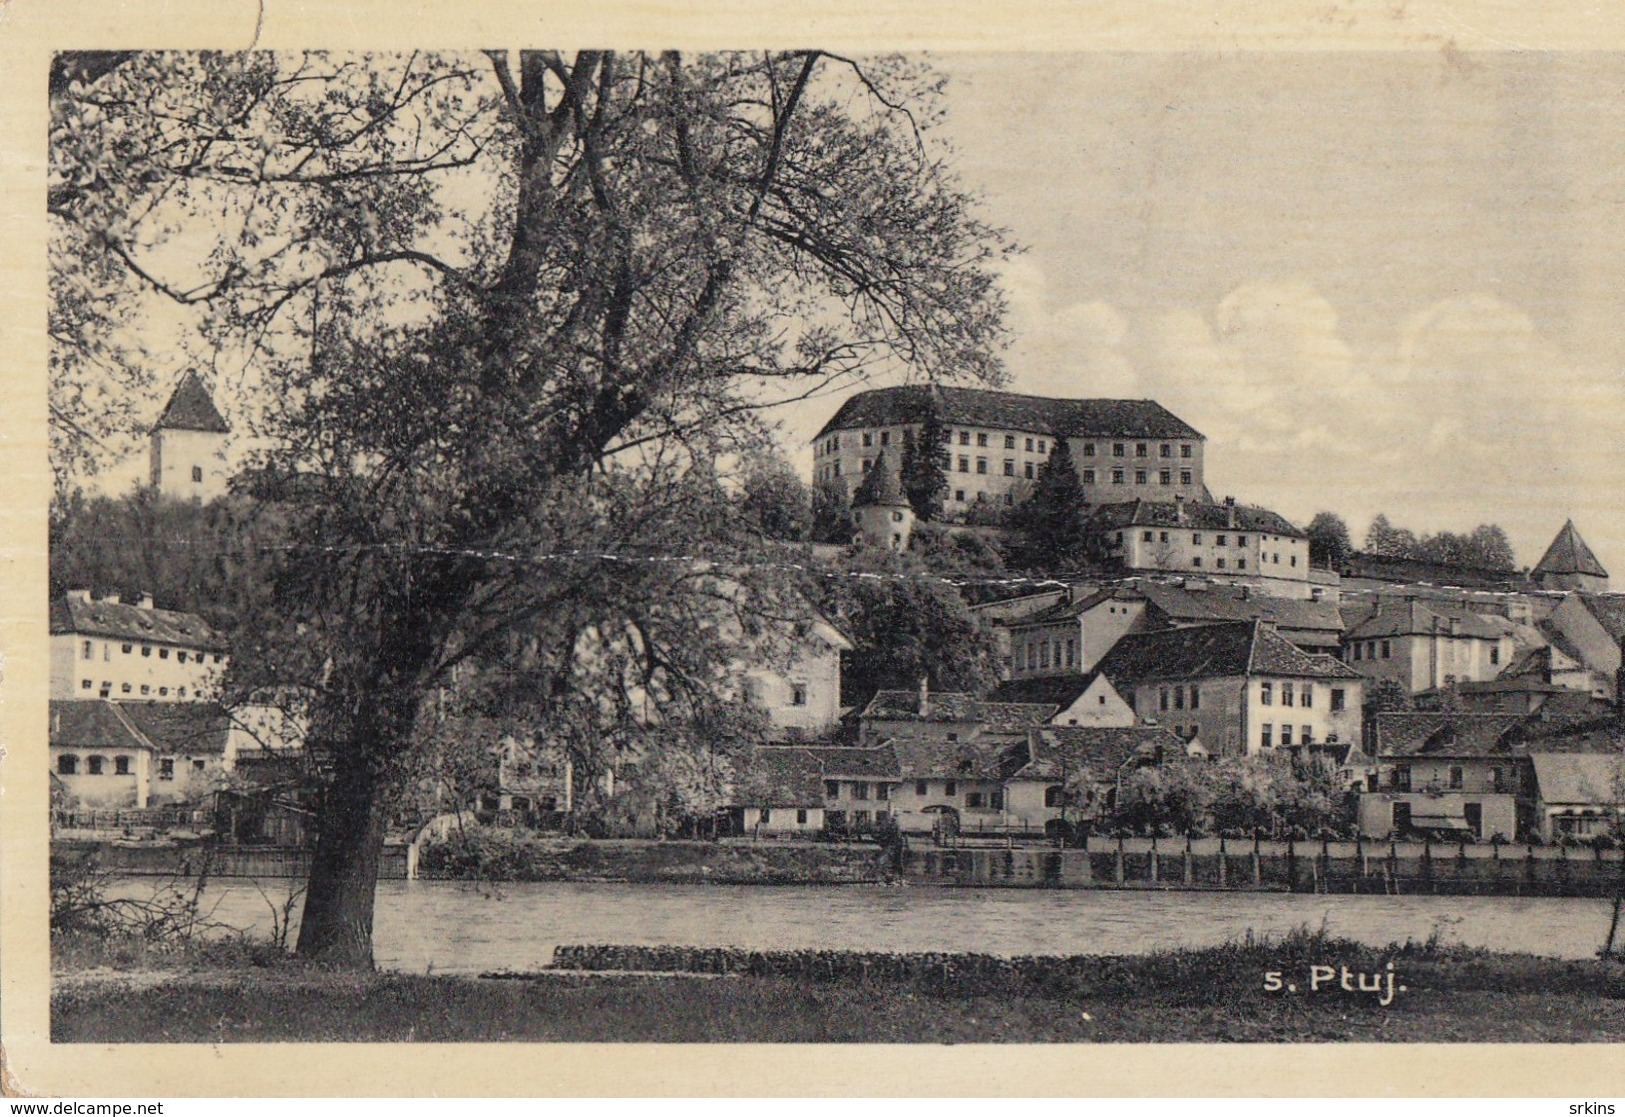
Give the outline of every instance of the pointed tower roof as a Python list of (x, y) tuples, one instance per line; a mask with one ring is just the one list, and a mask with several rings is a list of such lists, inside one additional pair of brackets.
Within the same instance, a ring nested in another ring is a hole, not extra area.
[(869, 472), (854, 495), (853, 507), (875, 506), (886, 507), (901, 507), (909, 504), (904, 494), (896, 471), (891, 468), (883, 448), (874, 461)]
[(1565, 523), (1533, 571), (1535, 575), (1547, 574), (1551, 575), (1578, 574), (1607, 578), (1607, 572), (1581, 537), (1571, 519)]
[(177, 386), (156, 425), (156, 429), (185, 430), (224, 434), (230, 431), (229, 425), (215, 406), (209, 391), (195, 371), (188, 371)]

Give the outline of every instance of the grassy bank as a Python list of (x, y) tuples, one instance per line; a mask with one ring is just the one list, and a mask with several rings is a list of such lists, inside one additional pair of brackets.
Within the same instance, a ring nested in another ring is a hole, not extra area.
[[(550, 973), (509, 980), (386, 974), (354, 975), (326, 972), (254, 947), (217, 947), (142, 957), (140, 949), (65, 942), (58, 951), (51, 1031), (56, 1042), (456, 1041), (865, 1042), (1617, 1042), (1625, 1039), (1625, 967), (1615, 962), (1573, 962), (1424, 945), (1376, 950), (1319, 935), (1299, 934), (1283, 940), (1117, 958), (1034, 960), (1008, 966), (946, 966), (902, 979), (733, 974), (726, 976)], [(1321, 965), (1383, 975), (1390, 961), (1404, 990), (1383, 1007), (1376, 992), (1344, 992), (1336, 978), (1310, 993), (1311, 967)], [(1266, 975), (1274, 971), (1299, 991), (1265, 992)]]

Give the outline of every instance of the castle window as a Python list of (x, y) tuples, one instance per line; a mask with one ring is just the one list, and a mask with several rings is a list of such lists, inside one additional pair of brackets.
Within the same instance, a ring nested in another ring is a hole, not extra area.
[(928, 781), (924, 780), (915, 780), (915, 795), (922, 798), (928, 794)]
[(1247, 537), (1243, 535), (1238, 535), (1236, 538), (1236, 546), (1241, 547), (1247, 547)]
[(91, 640), (85, 640), (82, 644), (82, 658), (88, 660), (93, 659), (93, 645)]
[(1144, 531), (1142, 534), (1142, 541), (1149, 543), (1154, 541), (1154, 533), (1151, 531)]
[(1136, 443), (1136, 458), (1144, 458), (1148, 456), (1148, 446), (1144, 443)]
[(122, 654), (131, 654), (132, 650), (132, 645), (127, 643), (121, 646), (121, 650)]
[(1220, 535), (1216, 536), (1216, 546), (1223, 547), (1227, 545), (1227, 535)]
[(969, 473), (969, 458), (965, 456), (958, 457), (957, 470), (964, 473)]
[(833, 463), (832, 470), (833, 468), (833, 476), (838, 477), (842, 476), (842, 465), (841, 461), (837, 460)]
[(58, 760), (58, 773), (62, 775), (76, 775), (78, 770), (78, 758), (70, 754), (62, 754)]
[(1181, 471), (1180, 476), (1180, 484), (1188, 486), (1192, 484), (1192, 475), (1190, 471)]
[(827, 781), (825, 783), (825, 793), (827, 798), (840, 798), (840, 783), (837, 781)]
[(201, 467), (194, 465), (191, 470), (193, 483), (201, 483), (203, 480), (203, 471)]
[(81, 685), (82, 689), (92, 689), (93, 685), (93, 681), (87, 678), (82, 681)]
[(1095, 444), (1091, 442), (1083, 444), (1083, 455), (1087, 457), (1091, 457), (1095, 456)]
[(1202, 560), (1201, 556), (1194, 556), (1192, 559), (1192, 568), (1200, 568), (1202, 565)]
[(1190, 444), (1181, 444), (1181, 457), (1187, 459), (1192, 457), (1192, 448)]
[(1171, 448), (1170, 444), (1164, 443), (1159, 445), (1159, 456), (1162, 458), (1171, 458)]
[[(1095, 470), (1091, 469), (1086, 469), (1082, 471), (1082, 482), (1085, 484), (1094, 484), (1096, 480)], [(1031, 468), (1029, 464), (1029, 477)]]
[(1491, 646), (1489, 653), (1489, 661), (1492, 665), (1499, 664), (1500, 660), (1500, 651), (1498, 646)]
[(1294, 704), (1294, 697), (1293, 684), (1289, 682), (1283, 682), (1281, 685), (1281, 705), (1284, 707), (1292, 707)]
[(881, 446), (888, 446), (890, 433), (889, 431), (882, 431), (880, 434), (880, 442)]
[(1304, 708), (1312, 708), (1313, 704), (1313, 683), (1305, 682), (1302, 687), (1301, 700), (1300, 704)]
[(977, 447), (987, 447), (989, 444), (989, 436), (985, 433), (977, 433)]
[(1124, 443), (1113, 443), (1113, 457), (1124, 457), (1126, 453), (1126, 448)]
[(965, 500), (965, 494), (964, 490), (955, 490), (954, 500), (962, 504)]
[(1003, 476), (1015, 476), (1015, 463), (1013, 459), (1005, 459), (1003, 463)]
[[(1024, 474), (1026, 479), (1034, 479), (1034, 466), (1032, 462), (1027, 462), (1024, 466)], [(1089, 473), (1093, 471), (1085, 471)]]
[(1246, 557), (1240, 557), (1237, 561), (1238, 569), (1246, 569)]
[(966, 431), (959, 431), (959, 445), (966, 446), (970, 445), (970, 432)]
[(1006, 435), (1004, 438), (1004, 448), (1008, 450), (1014, 450), (1016, 447), (1016, 437), (1011, 435)]
[(980, 475), (986, 475), (988, 472), (988, 460), (985, 458), (978, 458), (976, 462), (976, 473)]
[(1041, 454), (1046, 452), (1046, 441), (1043, 439), (1039, 439), (1037, 445), (1037, 452)]
[(1200, 545), (1202, 542), (1202, 535), (1199, 533), (1193, 533), (1192, 538), (1192, 545)]
[(951, 444), (953, 436), (953, 431), (946, 429), (942, 433), (942, 442), (945, 444)]
[(1112, 484), (1123, 484), (1125, 475), (1123, 469), (1114, 469), (1112, 472)]
[(1159, 474), (1159, 483), (1162, 485), (1170, 485), (1172, 482), (1172, 474), (1170, 470), (1162, 470)]
[(1273, 728), (1270, 723), (1262, 723), (1260, 731), (1260, 746), (1267, 749), (1273, 747), (1273, 742), (1272, 738)]
[(1025, 450), (1028, 452), (1033, 452), (1034, 448), (1034, 439), (1029, 437), (1025, 439)]
[(873, 444), (873, 436), (871, 432), (865, 432), (861, 435), (862, 445), (865, 448), (870, 448)]
[(121, 693), (128, 694), (132, 692), (132, 683), (126, 682), (121, 684)]
[(1137, 470), (1135, 474), (1136, 480), (1136, 484), (1143, 485), (1147, 483), (1148, 475), (1146, 470)]
[(169, 659), (169, 648), (161, 648), (159, 651), (159, 659)]
[(1216, 560), (1216, 567), (1220, 569), (1225, 569), (1227, 565), (1226, 558), (1221, 557)]

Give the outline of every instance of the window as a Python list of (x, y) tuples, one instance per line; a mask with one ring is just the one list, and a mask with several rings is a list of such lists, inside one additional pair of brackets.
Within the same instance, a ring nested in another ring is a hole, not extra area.
[(995, 789), (989, 793), (989, 804), (992, 809), (997, 810), (1002, 810), (1004, 806), (1004, 794), (1002, 789)]
[(1144, 531), (1142, 534), (1142, 541), (1148, 543), (1153, 542), (1154, 534), (1150, 531)]
[(1112, 483), (1120, 485), (1124, 483), (1124, 470), (1115, 468), (1112, 472)]
[(1293, 554), (1289, 556), (1289, 566), (1296, 567), (1297, 554)]
[(1287, 747), (1292, 745), (1293, 726), (1290, 723), (1282, 725), (1280, 742), (1283, 747)]
[(957, 463), (957, 471), (963, 473), (969, 473), (969, 458), (966, 456), (959, 456)]
[(1216, 546), (1223, 547), (1227, 545), (1227, 536), (1222, 534), (1216, 536), (1215, 544)]
[(928, 794), (928, 781), (924, 780), (915, 780), (915, 795), (922, 798)]
[(808, 692), (805, 684), (795, 683), (791, 687), (791, 705), (796, 706), (806, 706), (808, 701)]
[(1084, 484), (1094, 484), (1096, 480), (1094, 469), (1086, 469), (1082, 471), (1082, 480)]
[(170, 689), (166, 686), (159, 686), (159, 696), (167, 697)]
[(861, 471), (865, 473), (870, 472), (872, 465), (872, 459), (866, 458), (861, 459)]
[(976, 437), (976, 445), (979, 447), (987, 447), (989, 444), (989, 436), (985, 433), (978, 433)]
[(984, 803), (984, 797), (983, 793), (977, 792), (968, 792), (965, 797), (965, 806), (968, 808), (981, 808)]
[(951, 444), (953, 439), (953, 431), (946, 429), (942, 433), (942, 442), (945, 444)]
[(1311, 725), (1306, 725), (1302, 727), (1301, 738), (1301, 744), (1305, 746), (1313, 745), (1313, 730)]
[(854, 825), (859, 828), (864, 828), (868, 826), (871, 818), (871, 812), (864, 810), (858, 810), (853, 813)]
[(944, 794), (947, 797), (954, 797), (957, 793), (957, 788), (956, 781), (949, 780), (945, 781)]
[(177, 652), (177, 661), (182, 664), (186, 663), (188, 659), (188, 654), (184, 651)]
[(1083, 445), (1083, 455), (1087, 457), (1093, 457), (1096, 453), (1096, 448), (1094, 443), (1090, 442)]
[(150, 687), (147, 683), (140, 686), (140, 692), (142, 695), (146, 695), (150, 694)]
[(837, 781), (825, 781), (825, 795), (829, 798), (840, 798), (840, 783)]
[(203, 480), (203, 472), (201, 467), (194, 465), (191, 469), (192, 481), (195, 483), (201, 483)]
[(1304, 708), (1312, 708), (1313, 704), (1313, 683), (1305, 682), (1302, 687), (1301, 700), (1301, 706)]
[(213, 657), (213, 661), (216, 665), (222, 663), (223, 659), (223, 655), (219, 653), (215, 653)]
[(1330, 708), (1332, 712), (1339, 712), (1345, 710), (1345, 691), (1339, 687), (1331, 689)]
[(961, 431), (959, 434), (959, 444), (962, 446), (970, 446), (970, 432), (966, 431)]
[(1033, 452), (1034, 448), (1034, 440), (1029, 437), (1025, 439), (1025, 450), (1028, 452)]
[(1397, 790), (1407, 791), (1411, 790), (1411, 771), (1409, 766), (1401, 765), (1395, 767), (1391, 773), (1392, 786)]
[(1500, 660), (1500, 650), (1498, 645), (1490, 647), (1489, 657), (1489, 661), (1492, 665), (1499, 664)]
[(86, 679), (82, 680), (81, 687), (83, 689), (92, 689), (93, 685), (92, 679)]
[(87, 759), (87, 773), (90, 775), (99, 775), (103, 774), (104, 758), (100, 756), (92, 756)]
[(1390, 641), (1384, 639), (1381, 643), (1381, 657), (1388, 660), (1391, 656), (1391, 650)]
[(1221, 557), (1216, 560), (1216, 565), (1218, 569), (1225, 569), (1228, 561), (1223, 557)]
[(76, 775), (78, 770), (78, 759), (75, 755), (65, 754), (59, 756), (57, 768), (58, 773), (62, 775)]
[(804, 808), (798, 808), (796, 812), (796, 821), (798, 825), (805, 825), (808, 820), (808, 811)]
[(1175, 710), (1183, 710), (1185, 707), (1185, 690), (1181, 687), (1175, 687), (1173, 690), (1173, 704)]
[(1267, 706), (1272, 705), (1273, 701), (1273, 683), (1265, 681), (1260, 683), (1260, 700), (1262, 705)]
[(870, 448), (873, 444), (873, 435), (869, 432), (864, 432), (861, 436), (861, 443), (864, 448)]
[(82, 659), (89, 660), (93, 658), (93, 652), (92, 641), (86, 639), (82, 644)]
[(1192, 484), (1192, 475), (1190, 471), (1180, 471), (1180, 484), (1183, 485), (1188, 486)]
[(1202, 556), (1195, 556), (1191, 559), (1193, 568), (1200, 568), (1202, 565)]
[(988, 472), (988, 459), (980, 457), (976, 459), (976, 473), (980, 475), (986, 475)]
[(1190, 444), (1181, 444), (1180, 449), (1180, 456), (1187, 459), (1192, 457), (1192, 448)]
[(1292, 683), (1288, 682), (1283, 682), (1280, 687), (1281, 703), (1282, 707), (1292, 707), (1294, 704), (1294, 688)]
[(1464, 769), (1459, 766), (1453, 766), (1449, 768), (1448, 781), (1448, 785), (1451, 789), (1458, 790), (1463, 789), (1464, 777)]
[(1015, 461), (1012, 459), (1005, 459), (1003, 462), (1003, 476), (1012, 477), (1015, 475)]
[(1165, 544), (1169, 542), (1169, 533), (1165, 531), (1159, 533), (1159, 541)]
[(1352, 659), (1357, 662), (1362, 659), (1363, 644), (1355, 643), (1352, 648)]
[(1136, 484), (1141, 485), (1147, 484), (1148, 478), (1148, 474), (1146, 470), (1137, 470), (1135, 474), (1136, 480)]
[(1243, 555), (1242, 557), (1238, 557), (1237, 562), (1238, 569), (1246, 569), (1246, 559)]
[(1166, 712), (1170, 707), (1170, 693), (1168, 688), (1164, 687), (1159, 689), (1159, 709)]
[(759, 810), (758, 824), (769, 824), (771, 821), (771, 810), (768, 808), (763, 808)]
[(159, 659), (169, 659), (169, 648), (161, 648), (159, 651)]
[(1162, 458), (1171, 458), (1171, 448), (1170, 444), (1164, 443), (1159, 445), (1159, 456)]
[(955, 502), (961, 503), (965, 502), (965, 490), (955, 490), (955, 497), (954, 495)]
[(1126, 453), (1125, 443), (1113, 443), (1113, 457), (1124, 457)]
[(115, 774), (120, 775), (131, 775), (130, 757), (125, 755), (115, 757)]
[(883, 801), (889, 801), (890, 797), (890, 785), (882, 782), (875, 785), (875, 799)]
[[(1034, 465), (1031, 461), (1024, 464), (1024, 475), (1026, 479), (1033, 479), (1035, 475), (1034, 470)], [(1085, 470), (1086, 478), (1092, 477), (1093, 470)]]
[(120, 646), (122, 654), (131, 654), (132, 650), (132, 645), (127, 643)]
[(1236, 538), (1236, 547), (1247, 547), (1247, 537), (1244, 535), (1238, 535)]
[(1190, 688), (1189, 708), (1194, 711), (1200, 708), (1200, 691), (1198, 686), (1192, 685)]
[(880, 442), (881, 446), (888, 446), (890, 433), (889, 431), (882, 431), (880, 434)]
[(1164, 485), (1170, 485), (1172, 478), (1171, 470), (1161, 470), (1159, 473), (1159, 484)]
[(1491, 786), (1494, 791), (1501, 792), (1508, 790), (1505, 770), (1498, 767), (1492, 767), (1489, 772)]
[(1016, 436), (1006, 435), (1004, 438), (1004, 448), (1008, 450), (1014, 450), (1016, 447)]
[(128, 694), (132, 692), (132, 683), (126, 682), (121, 685), (121, 693)]
[(833, 476), (838, 477), (842, 476), (842, 463), (838, 460), (833, 463)]
[(870, 796), (870, 785), (866, 782), (858, 781), (851, 784), (851, 797), (856, 800), (867, 800)]
[(1044, 806), (1048, 808), (1058, 808), (1064, 804), (1064, 790), (1058, 784), (1045, 788)]
[(1260, 743), (1263, 748), (1269, 748), (1273, 747), (1273, 742), (1272, 737), (1273, 731), (1273, 727), (1271, 723), (1263, 723), (1260, 728)]
[(1076, 662), (1075, 653), (1075, 638), (1069, 637), (1066, 641), (1066, 667), (1074, 667)]
[(1039, 439), (1037, 445), (1037, 452), (1041, 454), (1046, 453), (1046, 441), (1043, 439)]
[(175, 767), (175, 763), (173, 758), (161, 758), (159, 762), (159, 779), (163, 781), (171, 781), (174, 779)]
[(1136, 443), (1136, 458), (1144, 458), (1148, 456), (1148, 448), (1146, 443)]

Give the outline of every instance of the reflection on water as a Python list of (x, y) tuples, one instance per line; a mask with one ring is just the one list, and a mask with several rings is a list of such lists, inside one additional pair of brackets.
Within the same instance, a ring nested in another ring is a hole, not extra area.
[[(385, 881), (379, 885), (375, 932), (376, 961), (386, 969), (461, 973), (546, 966), (557, 943), (670, 944), (769, 949), (827, 948), (897, 951), (978, 951), (1003, 955), (1137, 953), (1163, 947), (1214, 945), (1247, 933), (1278, 935), (1304, 924), (1374, 945), (1427, 937), (1438, 928), (1449, 942), (1568, 958), (1592, 957), (1606, 934), (1609, 912), (1606, 900), (1569, 898), (1301, 895), (1262, 893), (1004, 890), (866, 886), (834, 887), (539, 883), (480, 888), (453, 882)], [(286, 897), (291, 882), (218, 879), (208, 887), (215, 921), (267, 934), (272, 924), (270, 904)], [(132, 877), (123, 885), (136, 895), (154, 884)]]

